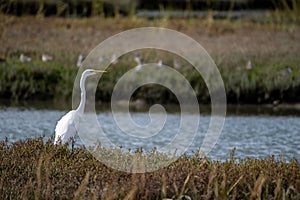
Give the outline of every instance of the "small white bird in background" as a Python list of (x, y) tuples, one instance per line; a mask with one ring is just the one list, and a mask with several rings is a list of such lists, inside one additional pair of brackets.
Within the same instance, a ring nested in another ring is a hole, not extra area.
[(60, 141), (63, 145), (64, 144), (74, 137), (77, 132), (75, 125), (75, 122), (79, 120), (80, 116), (84, 115), (84, 111), (86, 102), (86, 95), (85, 82), (87, 77), (99, 73), (103, 73), (107, 71), (91, 69), (86, 69), (82, 74), (80, 81), (81, 96), (81, 100), (79, 105), (77, 109), (69, 112), (60, 119), (57, 123), (55, 130), (55, 135), (54, 144), (58, 144)]
[(77, 67), (81, 67), (84, 60), (85, 60), (85, 55), (84, 57), (81, 53), (78, 57), (77, 62)]
[(180, 65), (177, 59), (174, 59), (173, 62), (173, 67), (176, 69), (180, 69)]
[(159, 66), (157, 67), (162, 67), (163, 65), (162, 60), (159, 60), (157, 64)]
[(246, 68), (247, 70), (251, 70), (253, 68), (252, 63), (250, 60), (247, 62)]
[(135, 71), (141, 71), (142, 69), (143, 60), (141, 56), (140, 55), (136, 55), (134, 58), (135, 62), (138, 64), (135, 68)]
[(23, 63), (32, 61), (31, 60), (31, 58), (27, 56), (26, 56), (22, 53), (20, 56), (20, 61)]
[(42, 54), (42, 61), (44, 62), (48, 62), (53, 60), (53, 57), (49, 55), (45, 54)]
[(118, 59), (117, 57), (116, 54), (113, 54), (111, 58), (111, 63), (115, 65), (116, 63), (117, 65)]
[(285, 71), (285, 75), (286, 73), (287, 75), (292, 73), (292, 69), (289, 67), (288, 67), (283, 71)]

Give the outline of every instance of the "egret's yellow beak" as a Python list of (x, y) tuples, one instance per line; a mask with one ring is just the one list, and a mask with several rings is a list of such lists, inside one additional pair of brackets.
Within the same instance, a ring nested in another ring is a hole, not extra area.
[(108, 71), (102, 70), (93, 70), (94, 72), (99, 73), (106, 73)]

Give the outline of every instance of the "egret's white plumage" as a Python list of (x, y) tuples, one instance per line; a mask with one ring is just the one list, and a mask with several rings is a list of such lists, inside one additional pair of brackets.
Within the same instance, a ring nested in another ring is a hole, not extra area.
[(55, 137), (54, 144), (58, 143), (60, 140), (62, 144), (67, 143), (70, 138), (74, 138), (76, 131), (75, 124), (75, 120), (78, 120), (78, 113), (76, 110), (72, 110), (62, 117), (58, 122), (55, 129)]
[(80, 104), (76, 110), (73, 110), (69, 112), (60, 119), (57, 123), (55, 130), (55, 137), (54, 144), (56, 144), (60, 142), (63, 144), (67, 142), (72, 138), (74, 137), (77, 131), (75, 126), (76, 122), (78, 122), (80, 117), (83, 115), (85, 106), (86, 98), (85, 81), (88, 76), (93, 75), (97, 73), (102, 73), (106, 71), (100, 70), (88, 69), (83, 72), (83, 73), (80, 80), (81, 98)]

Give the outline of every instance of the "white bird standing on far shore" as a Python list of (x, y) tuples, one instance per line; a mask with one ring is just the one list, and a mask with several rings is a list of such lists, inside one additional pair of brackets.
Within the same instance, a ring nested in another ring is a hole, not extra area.
[(64, 144), (74, 137), (77, 131), (75, 126), (75, 122), (80, 119), (78, 118), (84, 114), (84, 112), (86, 101), (86, 95), (85, 82), (87, 77), (99, 73), (103, 73), (107, 71), (91, 69), (86, 69), (82, 74), (80, 81), (81, 96), (81, 100), (79, 105), (77, 109), (69, 112), (60, 119), (57, 123), (55, 130), (55, 137), (54, 144), (58, 144), (60, 141), (63, 145)]
[(162, 60), (159, 60), (157, 64), (159, 66), (157, 67), (162, 67), (163, 63), (162, 64)]
[(42, 61), (44, 62), (48, 62), (53, 60), (53, 57), (49, 55), (45, 54), (42, 54)]
[(77, 67), (81, 67), (84, 60), (85, 60), (85, 55), (84, 57), (81, 53), (78, 57), (77, 63)]
[(180, 65), (177, 59), (174, 59), (173, 62), (173, 67), (176, 69), (180, 69)]
[(252, 62), (250, 60), (247, 62), (246, 69), (248, 70), (252, 70), (253, 66), (252, 67)]
[(116, 64), (118, 63), (118, 58), (116, 54), (113, 54), (111, 58), (111, 63), (115, 65)]
[(134, 57), (135, 62), (138, 64), (135, 68), (135, 72), (136, 70), (137, 72), (142, 70), (142, 66), (143, 60), (141, 56), (138, 55)]
[(20, 56), (20, 60), (22, 63), (26, 62), (30, 62), (31, 60), (31, 58), (27, 56), (26, 56), (22, 53)]

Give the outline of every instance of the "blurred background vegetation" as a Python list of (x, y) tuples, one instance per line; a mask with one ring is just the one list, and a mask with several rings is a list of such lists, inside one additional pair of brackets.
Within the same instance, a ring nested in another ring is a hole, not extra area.
[(73, 17), (107, 16), (114, 16), (120, 14), (126, 16), (138, 14), (139, 12), (145, 10), (176, 11), (200, 11), (215, 10), (219, 11), (242, 10), (273, 10), (295, 12), (299, 11), (299, 0), (155, 0), (151, 1), (145, 0), (124, 0), (120, 1), (116, 0), (1, 0), (0, 12), (8, 14), (12, 14), (20, 16), (25, 15), (35, 15)]
[[(117, 33), (132, 28), (148, 26), (167, 27), (185, 33), (201, 43), (217, 64), (223, 78), (229, 103), (247, 104), (268, 103), (274, 104), (281, 103), (293, 103), (300, 102), (300, 59), (299, 55), (300, 49), (299, 27), (300, 21), (300, 0), (156, 0), (152, 1), (144, 0), (6, 0), (0, 0), (0, 98), (16, 100), (48, 100), (57, 99), (69, 101), (72, 95), (72, 90), (77, 71), (76, 62), (79, 54), (86, 54), (100, 42)], [(97, 97), (103, 101), (109, 101), (114, 85), (123, 73), (136, 65), (132, 57), (119, 58), (117, 70), (112, 70), (105, 76), (103, 85), (99, 86)], [(210, 99), (201, 76), (187, 63), (178, 57), (178, 64), (182, 67), (177, 70), (189, 80), (201, 103), (209, 103)], [(133, 99), (144, 99), (149, 103), (160, 101), (162, 103), (177, 103), (176, 97), (162, 87), (144, 87), (135, 92)], [(139, 52), (144, 58), (146, 62), (158, 62), (161, 58), (164, 64), (173, 66), (175, 60), (174, 56), (162, 53), (153, 55), (146, 52)], [(39, 59), (42, 53), (47, 53), (55, 58), (50, 62), (43, 62)], [(24, 63), (20, 62), (19, 58), (22, 53), (32, 58), (32, 62)], [(251, 69), (246, 69), (249, 62), (251, 62)]]

